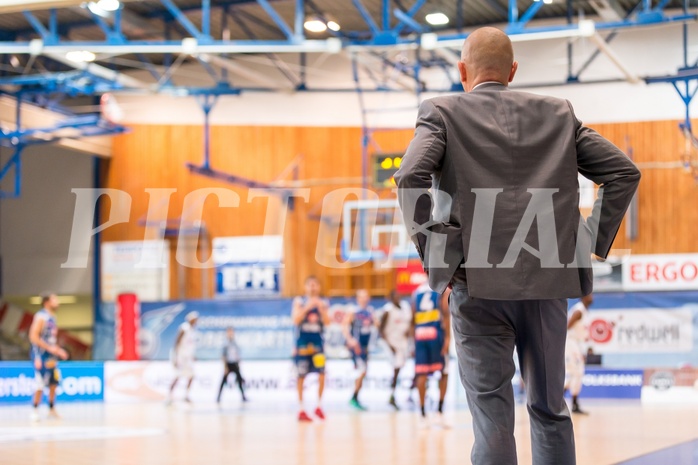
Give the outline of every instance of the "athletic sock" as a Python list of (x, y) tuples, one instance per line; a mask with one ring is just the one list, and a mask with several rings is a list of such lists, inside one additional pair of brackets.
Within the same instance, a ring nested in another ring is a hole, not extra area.
[(444, 400), (439, 400), (438, 408), (438, 412), (441, 413), (443, 413), (443, 408)]

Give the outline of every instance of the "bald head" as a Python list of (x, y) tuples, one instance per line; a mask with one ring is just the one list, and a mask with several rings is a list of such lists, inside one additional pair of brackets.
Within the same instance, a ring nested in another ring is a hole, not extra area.
[(490, 27), (483, 27), (470, 34), (463, 45), (459, 67), (463, 84), (466, 91), (470, 91), (475, 86), (480, 83), (490, 81), (496, 81), (506, 85), (511, 81), (516, 70), (517, 64), (514, 60), (513, 47), (510, 39), (505, 33), (498, 29)]

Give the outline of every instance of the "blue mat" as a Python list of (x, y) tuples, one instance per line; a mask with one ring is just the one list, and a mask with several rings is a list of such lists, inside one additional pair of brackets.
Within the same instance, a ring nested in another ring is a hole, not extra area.
[(663, 449), (632, 459), (618, 463), (617, 465), (698, 465), (698, 440), (693, 440), (681, 444)]

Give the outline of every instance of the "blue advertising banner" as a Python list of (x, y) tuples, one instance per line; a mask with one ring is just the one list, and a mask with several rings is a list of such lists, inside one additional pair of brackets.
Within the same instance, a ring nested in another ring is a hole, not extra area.
[(215, 294), (217, 298), (244, 297), (278, 297), (281, 290), (281, 273), (283, 258), (283, 236), (274, 235), (250, 236), (218, 237), (213, 239), (212, 248), (212, 258), (216, 268), (216, 277)]
[(243, 358), (262, 359), (273, 359), (286, 358), (290, 356), (293, 343), (293, 337), (290, 299), (269, 299), (271, 300), (229, 301), (189, 301), (162, 303), (142, 303), (141, 308), (140, 353), (143, 360), (165, 360), (169, 359), (181, 324), (185, 321), (185, 314), (195, 310), (200, 314), (196, 328), (198, 334), (196, 357), (203, 360), (221, 359), (226, 337), (226, 328), (231, 327), (235, 328), (237, 341)]
[[(57, 400), (61, 402), (82, 401), (102, 401), (104, 397), (104, 368), (103, 363), (87, 362), (63, 362), (58, 365), (61, 372), (61, 382), (57, 390)], [(36, 388), (34, 369), (30, 362), (0, 362), (0, 404), (9, 403), (30, 403)]]
[[(243, 359), (288, 359), (291, 355), (295, 341), (293, 323), (291, 317), (292, 299), (271, 299), (267, 300), (191, 301), (160, 303), (145, 303), (141, 305), (140, 353), (143, 360), (166, 360), (170, 359), (180, 325), (185, 321), (186, 314), (195, 310), (200, 314), (196, 327), (198, 336), (196, 358), (202, 360), (217, 360), (221, 358), (226, 340), (226, 330), (230, 327), (235, 329), (236, 338)], [(345, 346), (341, 326), (347, 307), (347, 302), (343, 300), (331, 304), (329, 312), (332, 322), (325, 330), (325, 352), (329, 358), (348, 358), (349, 353)], [(381, 353), (383, 347), (377, 343), (377, 334), (373, 334), (370, 352), (377, 355)], [(374, 308), (379, 309), (385, 302), (381, 300), (375, 300)], [(376, 310), (376, 319), (380, 314)]]
[(583, 387), (579, 397), (590, 398), (609, 398), (640, 399), (642, 391), (644, 370), (616, 370), (612, 369), (588, 368), (583, 378)]
[(274, 263), (240, 263), (220, 265), (216, 267), (216, 285), (215, 289), (216, 297), (247, 296), (277, 296), (280, 292), (281, 262)]

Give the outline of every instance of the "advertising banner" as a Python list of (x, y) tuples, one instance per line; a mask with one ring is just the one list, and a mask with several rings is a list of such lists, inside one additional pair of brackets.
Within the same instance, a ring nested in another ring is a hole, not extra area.
[(644, 385), (642, 391), (642, 398), (643, 402), (654, 403), (684, 403), (689, 402), (694, 403), (698, 403), (698, 368), (687, 367), (678, 369), (666, 368), (654, 368), (645, 370), (644, 381)]
[[(105, 367), (106, 386), (105, 391), (105, 401), (111, 403), (164, 401), (175, 374), (173, 366), (166, 362), (106, 362)], [(245, 380), (246, 394), (257, 409), (265, 402), (273, 409), (281, 403), (294, 407), (297, 403), (296, 381), (298, 376), (290, 359), (283, 361), (241, 361), (241, 372)], [(324, 403), (346, 405), (352, 396), (356, 374), (352, 362), (345, 360), (331, 360), (327, 365)], [(386, 406), (389, 396), (393, 370), (391, 364), (385, 360), (369, 361), (367, 374), (361, 393), (361, 400), (364, 404)], [(189, 396), (193, 402), (211, 403), (215, 401), (223, 374), (222, 362), (196, 362), (194, 379)], [(401, 403), (406, 402), (414, 374), (414, 366), (409, 362), (400, 374), (397, 401)], [(449, 376), (449, 388), (447, 404), (453, 406), (461, 388), (458, 376)], [(310, 375), (305, 383), (309, 398), (315, 398), (316, 376)], [(235, 388), (224, 391), (223, 400), (237, 401), (240, 395)], [(428, 382), (432, 397), (438, 398), (438, 376)], [(184, 399), (184, 382), (175, 391), (174, 399)], [(451, 373), (457, 373), (457, 364), (451, 360)]]
[(222, 237), (214, 238), (212, 256), (216, 269), (216, 278), (215, 293), (217, 297), (259, 297), (278, 296), (281, 289), (281, 273), (283, 257), (283, 236), (241, 236), (239, 237)]
[[(63, 362), (58, 365), (61, 372), (61, 381), (57, 391), (57, 401), (63, 402), (80, 401), (100, 401), (104, 399), (104, 367), (103, 363)], [(30, 362), (0, 362), (0, 404), (7, 403), (30, 403), (36, 389), (34, 369)]]
[(648, 309), (601, 310), (590, 312), (588, 317), (589, 339), (589, 346), (597, 353), (635, 353), (690, 352), (693, 348), (693, 333), (692, 312), (687, 309), (665, 309), (656, 308)]
[(422, 284), (428, 280), (428, 277), (424, 271), (422, 264), (419, 260), (411, 260), (403, 267), (396, 268), (396, 291), (402, 295), (410, 295)]
[[(217, 360), (221, 358), (226, 339), (226, 329), (231, 326), (235, 329), (237, 341), (243, 358), (252, 359), (286, 359), (290, 357), (295, 343), (293, 324), (291, 317), (292, 299), (268, 299), (263, 300), (205, 301), (190, 301), (163, 303), (145, 303), (141, 305), (140, 355), (143, 360), (169, 360), (179, 328), (188, 312), (197, 311), (200, 315), (196, 326), (197, 340), (197, 360)], [(344, 302), (331, 303), (329, 311), (332, 323), (324, 330), (326, 356), (332, 358), (348, 358), (350, 354), (345, 344), (341, 326), (348, 307)], [(369, 350), (374, 355), (381, 355), (385, 349), (382, 344), (378, 344), (377, 331), (375, 327)], [(384, 302), (376, 300), (376, 308), (380, 308)], [(375, 313), (377, 320), (381, 314), (378, 309)]]
[(106, 302), (114, 302), (118, 295), (124, 293), (133, 293), (137, 295), (140, 301), (162, 301), (170, 298), (169, 246), (167, 240), (149, 240), (145, 241), (132, 241), (104, 242), (101, 246), (101, 299)]
[(698, 290), (698, 254), (674, 254), (658, 255), (627, 255), (623, 268), (623, 288), (627, 291), (657, 291), (680, 290)]
[(588, 368), (583, 378), (583, 386), (580, 397), (589, 398), (609, 398), (640, 399), (643, 386), (643, 370), (631, 370)]
[(293, 342), (293, 337), (290, 299), (273, 299), (261, 301), (191, 301), (141, 305), (140, 355), (143, 360), (169, 360), (180, 327), (189, 311), (198, 311), (199, 317), (196, 328), (197, 340), (196, 358), (206, 360), (220, 360), (226, 339), (225, 331), (229, 327), (235, 328), (237, 341), (243, 358), (285, 358), (290, 356)]

